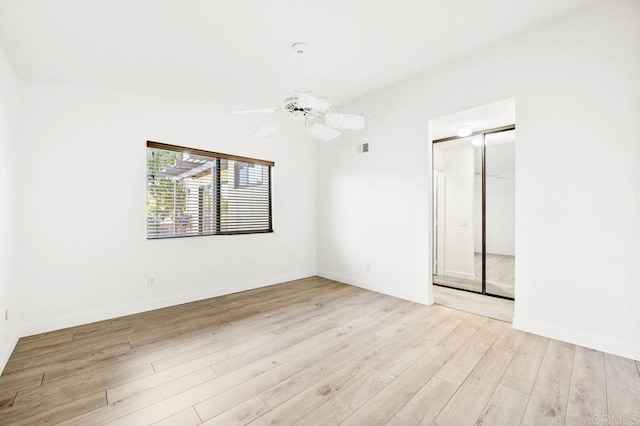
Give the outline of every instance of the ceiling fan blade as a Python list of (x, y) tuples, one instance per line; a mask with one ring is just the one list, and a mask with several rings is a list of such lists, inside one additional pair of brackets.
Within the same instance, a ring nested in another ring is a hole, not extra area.
[(325, 118), (327, 124), (332, 127), (340, 129), (351, 130), (363, 130), (365, 127), (365, 117), (360, 114), (351, 113), (333, 112), (329, 112)]
[(320, 98), (312, 96), (307, 93), (299, 93), (297, 103), (299, 108), (309, 108), (313, 111), (324, 113), (328, 111), (333, 105), (325, 98)]
[(276, 112), (280, 110), (280, 108), (267, 108), (263, 109), (254, 109), (236, 110), (230, 111), (231, 113), (236, 114), (242, 114), (263, 113), (272, 113)]
[(282, 125), (277, 123), (266, 123), (261, 126), (252, 136), (254, 138), (269, 138), (274, 136), (278, 132)]
[(305, 132), (321, 140), (326, 141), (331, 141), (335, 139), (341, 135), (341, 132), (338, 130), (325, 125), (321, 123), (315, 123), (305, 129)]

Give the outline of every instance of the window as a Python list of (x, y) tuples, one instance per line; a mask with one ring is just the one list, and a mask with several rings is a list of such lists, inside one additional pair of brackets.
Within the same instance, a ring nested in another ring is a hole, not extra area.
[(147, 142), (147, 239), (154, 239), (193, 236), (238, 234), (272, 232), (271, 169), (273, 162), (205, 151), (154, 142)]
[(237, 188), (253, 186), (258, 186), (262, 184), (262, 170), (260, 165), (249, 163), (236, 162), (236, 165), (234, 169), (235, 177), (235, 187)]

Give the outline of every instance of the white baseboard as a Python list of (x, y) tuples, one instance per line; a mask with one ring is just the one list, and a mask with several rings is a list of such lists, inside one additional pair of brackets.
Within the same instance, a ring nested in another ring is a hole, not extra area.
[(406, 291), (396, 288), (385, 286), (379, 284), (367, 282), (357, 279), (336, 274), (327, 271), (317, 270), (317, 275), (324, 278), (330, 279), (348, 284), (376, 292), (422, 304), (429, 305), (433, 304), (433, 294), (429, 295), (428, 289), (428, 283), (425, 283), (425, 294), (420, 294)]
[(475, 275), (474, 273), (470, 273), (455, 271), (445, 270), (445, 272), (444, 276), (455, 278), (463, 279), (472, 281), (475, 280)]
[(196, 301), (244, 291), (308, 277), (316, 276), (316, 271), (306, 271), (276, 276), (266, 279), (250, 281), (225, 287), (212, 289), (202, 292), (184, 294), (161, 298), (148, 301), (119, 306), (107, 309), (92, 311), (41, 321), (37, 321), (21, 324), (19, 335), (23, 337), (62, 329), (120, 317)]
[(556, 327), (534, 322), (523, 320), (515, 317), (512, 324), (515, 329), (559, 340), (573, 344), (628, 358), (635, 360), (640, 360), (640, 346), (621, 342), (596, 336), (582, 332)]
[(7, 344), (0, 355), (0, 375), (1, 375), (15, 347), (19, 339), (18, 329), (16, 328), (12, 336), (9, 337)]

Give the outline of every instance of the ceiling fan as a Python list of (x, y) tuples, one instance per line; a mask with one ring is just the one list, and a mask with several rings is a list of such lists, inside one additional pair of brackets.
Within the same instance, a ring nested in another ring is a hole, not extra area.
[[(235, 114), (276, 113), (280, 114), (282, 119), (305, 121), (305, 132), (323, 141), (332, 141), (341, 135), (343, 130), (363, 130), (365, 126), (365, 118), (363, 114), (343, 112), (336, 109), (336, 105), (325, 97), (318, 97), (311, 95), (309, 91), (302, 89), (301, 78), (302, 56), (308, 46), (304, 43), (294, 43), (292, 48), (298, 56), (298, 85), (293, 95), (286, 98), (279, 107), (262, 109), (251, 109), (230, 111)], [(279, 123), (266, 123), (261, 126), (253, 136), (257, 138), (266, 138), (274, 136), (283, 125)]]

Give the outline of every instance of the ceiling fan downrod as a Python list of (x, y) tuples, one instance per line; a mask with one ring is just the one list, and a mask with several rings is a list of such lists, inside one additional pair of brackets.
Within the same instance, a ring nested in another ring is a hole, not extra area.
[(299, 42), (295, 43), (291, 46), (293, 50), (297, 53), (298, 57), (298, 82), (296, 91), (298, 92), (302, 92), (301, 80), (302, 68), (302, 55), (305, 51), (307, 47), (306, 43)]

